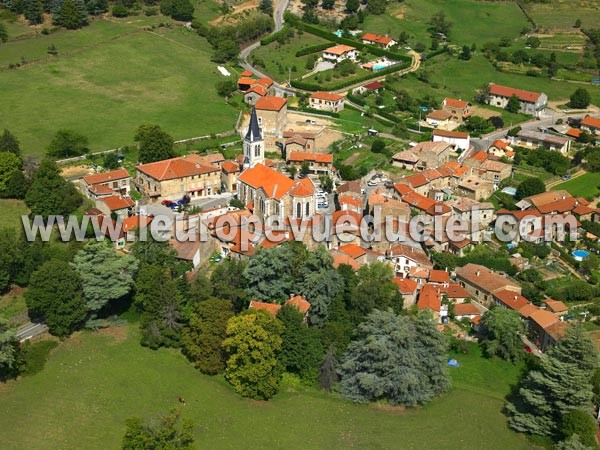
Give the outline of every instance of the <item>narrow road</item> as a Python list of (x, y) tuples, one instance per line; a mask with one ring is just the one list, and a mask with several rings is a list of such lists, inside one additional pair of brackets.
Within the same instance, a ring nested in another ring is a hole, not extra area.
[[(555, 186), (564, 182), (566, 182), (564, 180), (560, 179), (559, 180), (555, 180), (550, 182), (546, 185), (546, 189), (549, 190)], [(569, 181), (575, 178), (577, 178), (587, 173), (585, 170), (582, 169), (572, 175)]]
[(19, 340), (19, 342), (23, 342), (37, 336), (42, 334), (48, 331), (47, 325), (42, 323), (32, 323), (30, 322), (18, 328), (16, 332), (16, 336)]

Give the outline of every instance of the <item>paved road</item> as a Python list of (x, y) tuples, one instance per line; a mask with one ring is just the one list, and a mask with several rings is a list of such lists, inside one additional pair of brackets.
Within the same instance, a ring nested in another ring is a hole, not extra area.
[(20, 342), (23, 342), (37, 336), (42, 334), (48, 331), (47, 325), (42, 323), (32, 323), (30, 322), (22, 326), (17, 329), (16, 336)]

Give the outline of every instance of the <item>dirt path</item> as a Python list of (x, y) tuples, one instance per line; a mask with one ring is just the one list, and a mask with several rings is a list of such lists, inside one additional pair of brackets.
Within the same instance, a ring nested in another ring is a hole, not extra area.
[[(553, 181), (549, 183), (546, 185), (546, 189), (549, 190), (554, 187), (566, 181), (560, 179), (559, 180)], [(577, 172), (571, 176), (570, 180), (566, 180), (569, 181), (579, 177), (587, 173), (585, 170), (582, 169)]]

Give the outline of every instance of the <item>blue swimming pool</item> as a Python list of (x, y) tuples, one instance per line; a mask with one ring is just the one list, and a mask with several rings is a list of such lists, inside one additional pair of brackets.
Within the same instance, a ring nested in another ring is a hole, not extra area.
[(582, 261), (588, 257), (589, 257), (590, 253), (588, 251), (582, 250), (574, 250), (572, 253), (573, 257), (578, 261)]
[(382, 63), (384, 64), (377, 64), (373, 66), (373, 71), (378, 71), (386, 68), (387, 66), (388, 68), (388, 64)]

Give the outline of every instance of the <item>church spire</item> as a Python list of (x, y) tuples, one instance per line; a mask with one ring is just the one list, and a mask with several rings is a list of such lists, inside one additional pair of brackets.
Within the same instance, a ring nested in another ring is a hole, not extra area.
[(251, 114), (248, 129), (246, 134), (245, 139), (250, 142), (261, 141), (262, 137), (255, 108), (256, 107), (252, 106)]

